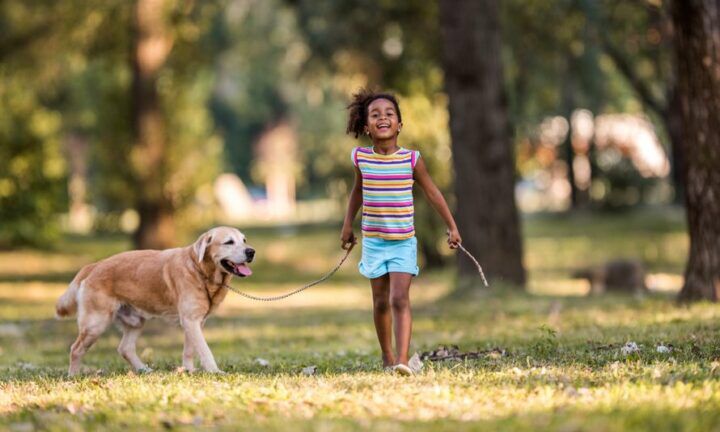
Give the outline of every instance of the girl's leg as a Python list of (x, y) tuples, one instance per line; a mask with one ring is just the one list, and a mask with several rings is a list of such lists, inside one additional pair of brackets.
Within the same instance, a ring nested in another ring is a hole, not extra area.
[(371, 284), (373, 296), (373, 317), (379, 343), (381, 348), (383, 364), (385, 366), (390, 366), (395, 364), (395, 357), (392, 347), (392, 316), (390, 310), (390, 302), (389, 298), (390, 292), (390, 279), (388, 273), (377, 278), (371, 279)]
[(413, 275), (408, 273), (396, 272), (390, 272), (390, 304), (392, 311), (392, 317), (394, 325), (394, 329), (397, 353), (396, 362), (407, 365), (408, 361), (408, 354), (410, 342), (412, 325), (412, 319), (410, 306), (409, 293), (410, 286)]

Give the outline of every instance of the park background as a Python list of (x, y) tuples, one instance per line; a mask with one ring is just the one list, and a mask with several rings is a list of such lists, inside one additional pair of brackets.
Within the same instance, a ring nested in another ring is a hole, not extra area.
[[(35, 1), (0, 1), (0, 413), (4, 427), (21, 430), (45, 429), (208, 426), (282, 430), (292, 421), (295, 429), (439, 429), (478, 428), (598, 430), (619, 429), (708, 430), (720, 424), (719, 282), (718, 172), (718, 10), (713, 1), (608, 0), (402, 1), (239, 0)], [(139, 342), (141, 357), (159, 371), (145, 376), (133, 375), (116, 352), (119, 333), (110, 328), (86, 357), (87, 375), (66, 379), (67, 350), (75, 335), (74, 321), (54, 321), (54, 303), (80, 266), (132, 248), (165, 248), (191, 244), (205, 229), (221, 223), (240, 227), (258, 253), (252, 277), (234, 285), (260, 296), (283, 293), (320, 277), (340, 259), (340, 227), (353, 177), (350, 150), (369, 143), (345, 134), (346, 105), (361, 86), (396, 92), (405, 122), (399, 144), (420, 150), (433, 178), (453, 207), (466, 247), (479, 258), (492, 287), (484, 288), (471, 261), (446, 248), (444, 224), (417, 192), (416, 217), (422, 274), (413, 284), (413, 350), (421, 353), (456, 344), (472, 358), (426, 363), (424, 372), (411, 380), (386, 375), (380, 368), (368, 283), (356, 273), (358, 254), (330, 281), (283, 302), (258, 304), (231, 294), (204, 331), (225, 377), (178, 374), (182, 333), (171, 325), (153, 321)], [(618, 258), (641, 266), (647, 289), (589, 296), (590, 281), (577, 275), (603, 269)], [(622, 350), (631, 341), (640, 349)], [(313, 376), (301, 371), (315, 365)]]

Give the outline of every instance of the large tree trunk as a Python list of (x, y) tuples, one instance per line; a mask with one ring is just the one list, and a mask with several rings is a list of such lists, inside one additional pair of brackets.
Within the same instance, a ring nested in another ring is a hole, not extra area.
[[(440, 0), (440, 24), (443, 40), (443, 65), (445, 73), (445, 85), (449, 98), (450, 125), (455, 173), (455, 189), (457, 200), (457, 222), (466, 248), (476, 255), (490, 279), (507, 282), (519, 287), (525, 286), (526, 277), (522, 262), (522, 246), (519, 221), (514, 192), (515, 174), (501, 60), (501, 47), (498, 2), (491, 0)], [(466, 257), (460, 257), (458, 261), (462, 288), (468, 279), (477, 275), (477, 269)]]
[(685, 197), (690, 238), (690, 251), (685, 273), (685, 281), (680, 296), (681, 300), (704, 300), (717, 301), (720, 296), (720, 135), (717, 128), (720, 123), (720, 2), (716, 0), (674, 0), (672, 7), (672, 15), (676, 33), (675, 44), (678, 72), (678, 92), (683, 119), (683, 153), (686, 159), (685, 170)]
[(166, 170), (167, 145), (166, 128), (157, 87), (157, 78), (171, 48), (172, 40), (168, 33), (165, 18), (165, 5), (163, 0), (136, 0), (133, 19), (133, 34), (132, 69), (133, 73), (132, 92), (132, 114), (135, 137), (135, 142), (131, 156), (135, 178), (137, 199), (136, 206), (140, 219), (140, 223), (134, 237), (136, 246), (143, 249), (150, 248), (160, 249), (172, 246), (175, 238), (175, 228), (173, 219), (174, 207), (165, 189), (167, 177)]

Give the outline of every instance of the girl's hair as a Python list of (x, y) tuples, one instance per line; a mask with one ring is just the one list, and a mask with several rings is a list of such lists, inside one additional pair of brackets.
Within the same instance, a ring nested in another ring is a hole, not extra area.
[(367, 124), (367, 118), (368, 114), (367, 109), (372, 102), (378, 99), (385, 99), (393, 103), (398, 117), (398, 122), (402, 122), (402, 118), (398, 103), (396, 98), (393, 94), (384, 92), (376, 92), (362, 87), (358, 92), (353, 94), (351, 103), (347, 106), (348, 112), (348, 120), (346, 133), (353, 134), (357, 138), (364, 133), (364, 129)]

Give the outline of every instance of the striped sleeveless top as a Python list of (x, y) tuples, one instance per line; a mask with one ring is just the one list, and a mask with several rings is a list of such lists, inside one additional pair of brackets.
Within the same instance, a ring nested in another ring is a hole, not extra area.
[(412, 189), (414, 181), (413, 176), (413, 170), (420, 155), (419, 151), (413, 151), (401, 148), (393, 154), (385, 155), (375, 153), (371, 147), (355, 147), (352, 152), (353, 163), (360, 171), (362, 175), (363, 208), (362, 213), (362, 232), (365, 237), (375, 237), (391, 240), (399, 240), (411, 238), (415, 235), (414, 224), (414, 211)]

